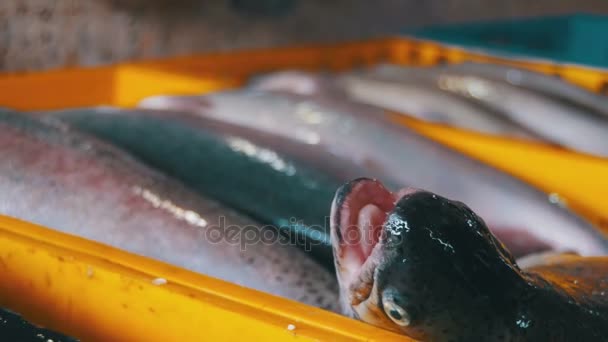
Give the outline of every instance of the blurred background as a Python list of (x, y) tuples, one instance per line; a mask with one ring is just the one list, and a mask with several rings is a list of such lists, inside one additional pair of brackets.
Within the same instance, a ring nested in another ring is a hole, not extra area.
[(521, 0), (501, 1), (459, 0), (424, 1), (416, 0), (383, 0), (379, 1), (349, 0), (161, 0), (6, 0), (0, 2), (0, 71), (22, 71), (82, 65), (87, 66), (111, 63), (121, 61), (213, 51), (317, 42), (329, 42), (361, 39), (398, 32), (403, 29), (441, 24), (531, 16), (563, 14), (578, 12), (608, 13), (608, 0)]

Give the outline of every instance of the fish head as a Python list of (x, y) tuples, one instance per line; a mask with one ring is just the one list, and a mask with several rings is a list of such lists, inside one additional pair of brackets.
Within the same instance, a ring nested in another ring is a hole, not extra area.
[(516, 288), (522, 277), (514, 259), (504, 246), (491, 234), (483, 220), (464, 204), (418, 189), (408, 188), (392, 193), (376, 180), (360, 178), (343, 185), (337, 192), (332, 205), (331, 222), (331, 236), (338, 280), (340, 285), (341, 305), (345, 314), (375, 325), (420, 339), (443, 340), (460, 330), (477, 325), (499, 309), (503, 295), (508, 297), (512, 288)]

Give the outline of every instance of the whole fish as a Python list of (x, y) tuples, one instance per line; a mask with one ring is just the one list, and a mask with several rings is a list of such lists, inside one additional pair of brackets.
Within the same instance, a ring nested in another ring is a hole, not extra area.
[(78, 341), (75, 339), (35, 325), (27, 321), (17, 314), (4, 308), (0, 308), (0, 339), (8, 341), (33, 342), (47, 341), (60, 342), (69, 342)]
[(201, 116), (287, 138), (316, 150), (316, 155), (336, 155), (364, 169), (366, 173), (359, 176), (375, 177), (394, 187), (413, 185), (465, 202), (486, 218), (492, 231), (504, 241), (518, 257), (523, 255), (542, 250), (574, 251), (584, 255), (604, 255), (608, 251), (606, 239), (589, 224), (566, 209), (558, 194), (547, 195), (513, 177), (426, 138), (403, 126), (395, 125), (390, 116), (383, 110), (353, 102), (337, 94), (325, 92), (311, 96), (284, 93), (278, 94), (246, 89), (237, 91), (216, 93), (205, 96), (157, 97), (144, 100), (141, 105), (145, 107), (186, 110)]
[(394, 111), (428, 121), (435, 122), (498, 135), (506, 135), (529, 139), (539, 139), (535, 135), (524, 128), (493, 112), (494, 110), (447, 91), (443, 90), (432, 83), (415, 80), (388, 81), (365, 72), (354, 72), (337, 75), (315, 74), (299, 71), (282, 71), (256, 77), (249, 83), (251, 88), (258, 90), (287, 92), (302, 95), (312, 95), (327, 91), (340, 92), (356, 101)]
[(453, 201), (429, 192), (408, 188), (392, 193), (379, 182), (369, 179), (357, 179), (338, 189), (332, 207), (332, 237), (343, 308), (345, 312), (364, 321), (426, 341), (604, 341), (608, 335), (608, 257), (568, 257), (563, 260), (523, 270), (519, 267), (510, 253), (497, 238), (492, 235), (483, 220), (462, 202)]
[(608, 99), (606, 96), (594, 93), (573, 84), (545, 74), (511, 66), (470, 62), (446, 65), (442, 67), (448, 70), (458, 71), (485, 78), (504, 81), (512, 85), (550, 96), (573, 105), (580, 106), (587, 110), (602, 114), (608, 117)]
[(489, 107), (443, 89), (435, 83), (403, 78), (398, 81), (392, 80), (386, 80), (381, 77), (364, 73), (348, 74), (340, 78), (339, 82), (345, 91), (353, 100), (391, 110), (427, 121), (440, 123), (490, 134), (537, 140), (536, 134), (517, 124), (501, 113), (495, 113), (496, 109)]
[(441, 68), (436, 69), (426, 68), (403, 67), (388, 65), (384, 65), (373, 69), (372, 74), (383, 79), (396, 81), (403, 80), (422, 80), (426, 82), (434, 82), (442, 89), (469, 98), (492, 108), (496, 108), (496, 113), (502, 113), (507, 116), (509, 120), (513, 121), (546, 140), (571, 149), (590, 154), (604, 157), (608, 156), (608, 120), (605, 116), (557, 101), (548, 96), (517, 87), (505, 82), (473, 75), (463, 71)]
[(180, 184), (140, 164), (119, 150), (94, 139), (70, 130), (65, 125), (55, 124), (55, 119), (38, 120), (23, 114), (0, 111), (0, 214), (11, 216), (99, 242), (251, 288), (332, 310), (337, 300), (335, 277), (295, 247), (283, 242), (276, 232), (234, 212), (211, 200), (198, 196)]
[[(328, 207), (333, 197), (334, 189), (347, 180), (357, 176), (361, 172), (354, 166), (343, 168), (348, 164), (335, 157), (316, 156), (310, 147), (293, 144), (290, 140), (232, 126), (198, 116), (174, 112), (165, 112), (150, 110), (123, 110), (109, 107), (71, 110), (47, 113), (76, 128), (117, 145), (147, 164), (183, 182), (196, 191), (216, 199), (230, 207), (247, 214), (262, 223), (272, 225), (286, 231), (299, 245), (307, 250), (321, 263), (333, 270), (332, 252), (329, 236)], [(299, 160), (315, 161), (304, 165)]]

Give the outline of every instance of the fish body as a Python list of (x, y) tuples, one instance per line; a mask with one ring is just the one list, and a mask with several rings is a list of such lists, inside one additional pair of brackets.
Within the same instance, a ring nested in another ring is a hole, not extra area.
[(278, 234), (214, 201), (197, 195), (178, 183), (136, 161), (116, 148), (74, 131), (52, 119), (39, 120), (12, 112), (2, 111), (0, 115), (0, 189), (0, 213), (100, 242), (118, 248), (251, 288), (332, 310), (336, 298), (333, 276), (295, 247), (279, 242)]
[(404, 79), (413, 80), (424, 80), (428, 82), (433, 82), (446, 91), (465, 97), (489, 107), (496, 109), (496, 113), (503, 113), (507, 119), (518, 124), (527, 130), (548, 141), (578, 151), (599, 156), (608, 156), (608, 120), (605, 116), (557, 101), (548, 96), (521, 88), (503, 81), (482, 77), (459, 70), (447, 69), (419, 68), (384, 65), (373, 70), (371, 74), (384, 79), (396, 81)]
[(501, 113), (495, 113), (496, 109), (481, 104), (443, 89), (436, 83), (417, 80), (404, 77), (397, 80), (386, 79), (365, 73), (353, 74), (342, 76), (339, 83), (344, 90), (353, 100), (415, 117), (422, 120), (444, 124), (489, 134), (509, 136), (533, 140), (538, 138), (535, 134), (514, 122)]
[(254, 218), (260, 222), (278, 227), (292, 237), (321, 263), (333, 270), (332, 254), (329, 239), (328, 208), (333, 196), (334, 189), (346, 180), (356, 176), (357, 168), (353, 167), (343, 168), (347, 164), (334, 157), (315, 156), (314, 151), (306, 146), (294, 145), (289, 140), (231, 126), (202, 117), (172, 112), (163, 112), (151, 110), (125, 110), (109, 108), (91, 108), (56, 112), (48, 114), (78, 129), (115, 144), (149, 165), (181, 181), (197, 191)]
[(462, 202), (453, 201), (424, 190), (408, 188), (392, 193), (379, 182), (369, 179), (358, 179), (346, 184), (337, 191), (332, 207), (332, 238), (344, 312), (364, 321), (426, 341), (601, 341), (608, 335), (608, 301), (605, 296), (608, 276), (608, 257), (583, 257), (569, 255), (566, 262), (558, 261), (521, 270), (506, 247), (491, 234), (484, 221)]
[(524, 69), (508, 66), (491, 64), (468, 62), (455, 64), (443, 66), (447, 70), (452, 70), (460, 72), (464, 72), (481, 77), (503, 81), (515, 86), (546, 95), (559, 100), (582, 108), (586, 110), (604, 115), (608, 118), (608, 98), (604, 95), (597, 94), (552, 76)]
[(376, 178), (393, 187), (412, 185), (452, 198), (457, 198), (468, 204), (485, 218), (493, 232), (507, 242), (514, 253), (518, 256), (543, 249), (572, 250), (584, 255), (605, 255), (607, 250), (605, 238), (586, 222), (566, 209), (558, 195), (549, 196), (510, 176), (424, 137), (405, 127), (394, 124), (386, 112), (377, 108), (353, 102), (338, 94), (328, 91), (310, 96), (284, 92), (278, 93), (246, 89), (237, 91), (217, 93), (199, 97), (160, 97), (144, 100), (142, 106), (150, 108), (182, 110), (229, 124), (280, 136), (316, 150), (316, 155), (335, 155), (363, 169), (366, 173), (358, 175)]

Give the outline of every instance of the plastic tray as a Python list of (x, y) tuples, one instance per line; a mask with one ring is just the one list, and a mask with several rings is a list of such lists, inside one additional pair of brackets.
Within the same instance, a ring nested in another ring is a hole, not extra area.
[[(283, 341), (298, 340), (409, 340), (404, 337), (343, 317), (298, 303), (274, 297), (75, 237), (12, 219), (0, 217), (0, 265), (4, 277), (0, 285), (0, 303), (43, 325), (86, 340), (134, 341), (139, 340), (228, 340), (255, 339)], [(469, 60), (511, 64), (561, 76), (566, 79), (592, 90), (600, 90), (608, 79), (606, 72), (581, 66), (513, 60), (471, 52), (430, 42), (404, 38), (388, 38), (364, 42), (319, 46), (310, 46), (194, 56), (123, 64), (107, 67), (51, 71), (38, 73), (0, 76), (0, 106), (29, 110), (101, 105), (132, 106), (144, 97), (161, 94), (195, 94), (237, 86), (253, 74), (282, 69), (341, 70), (383, 62), (422, 65)], [(395, 114), (395, 124), (405, 124), (429, 136), (519, 177), (550, 193), (558, 193), (572, 208), (608, 231), (608, 202), (604, 200), (608, 190), (608, 161), (546, 146), (477, 134), (409, 119)], [(166, 285), (153, 285), (156, 278), (167, 279)], [(287, 328), (291, 324), (295, 326), (294, 331)]]
[(608, 27), (608, 16), (585, 14), (575, 14), (562, 16), (540, 17), (460, 24), (454, 24), (414, 30), (409, 32), (418, 37), (473, 48), (479, 48), (489, 51), (518, 56), (538, 57), (567, 62), (604, 67), (608, 67), (608, 43), (605, 38)]

